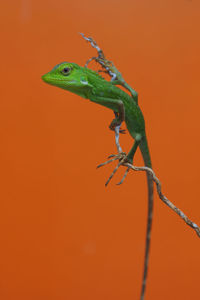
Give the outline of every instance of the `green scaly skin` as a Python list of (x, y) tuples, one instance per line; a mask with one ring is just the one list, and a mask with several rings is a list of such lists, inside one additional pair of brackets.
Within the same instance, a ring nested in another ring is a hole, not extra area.
[[(135, 141), (130, 151), (126, 157), (126, 162), (132, 163), (138, 145), (141, 151), (145, 165), (146, 166), (151, 168), (152, 167), (145, 131), (145, 125), (143, 115), (137, 103), (138, 94), (134, 92), (133, 97), (129, 96), (126, 92), (115, 86), (115, 82), (109, 82), (104, 79), (97, 73), (88, 68), (82, 67), (74, 63), (65, 62), (55, 66), (50, 72), (42, 76), (43, 81), (51, 85), (56, 86), (69, 91), (91, 101), (106, 107), (117, 113), (117, 117), (111, 122), (110, 129), (114, 130), (115, 127), (119, 125), (124, 121), (130, 134)], [(147, 172), (148, 194), (148, 217), (146, 239), (145, 259), (143, 279), (141, 295), (141, 300), (143, 300), (145, 291), (147, 274), (149, 253), (151, 228), (152, 222), (153, 200), (153, 181), (151, 176)]]

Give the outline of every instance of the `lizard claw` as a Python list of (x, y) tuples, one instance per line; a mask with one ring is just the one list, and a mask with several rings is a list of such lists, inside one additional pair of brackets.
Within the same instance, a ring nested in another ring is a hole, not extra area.
[[(109, 129), (113, 131), (115, 131), (115, 128), (121, 125), (121, 122), (117, 117), (114, 119), (113, 120), (109, 126)], [(124, 129), (119, 129), (119, 133), (124, 134), (126, 133), (126, 130)]]
[[(126, 129), (119, 129), (119, 133), (124, 134), (126, 134)], [(109, 126), (109, 128), (110, 130), (115, 131), (115, 127), (117, 126), (113, 127)]]
[(126, 130), (125, 129), (121, 129), (120, 128), (119, 133), (124, 134), (126, 134)]

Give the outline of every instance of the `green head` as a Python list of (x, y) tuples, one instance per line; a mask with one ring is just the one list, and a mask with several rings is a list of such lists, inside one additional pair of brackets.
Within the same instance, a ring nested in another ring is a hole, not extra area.
[(74, 63), (73, 63), (64, 62), (57, 65), (49, 72), (42, 76), (43, 81), (51, 85), (56, 86), (74, 93), (79, 95), (85, 98), (89, 98), (87, 96), (89, 91), (90, 91), (92, 86), (89, 84), (86, 72), (83, 70), (86, 68), (81, 67), (78, 65)]

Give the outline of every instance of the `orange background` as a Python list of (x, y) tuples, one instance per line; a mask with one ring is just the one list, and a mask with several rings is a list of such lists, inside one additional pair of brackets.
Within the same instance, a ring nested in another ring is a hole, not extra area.
[[(163, 193), (196, 222), (200, 224), (199, 175), (200, 160), (199, 124), (200, 94), (199, 84), (200, 56), (200, 0), (152, 0), (96, 1), (92, 0), (4, 1), (0, 4), (1, 39), (0, 120), (1, 141), (0, 154), (0, 196), (0, 300), (50, 299), (63, 300), (106, 300), (139, 299), (143, 264), (147, 206), (145, 173), (131, 173), (121, 187), (115, 185), (124, 170), (120, 170), (107, 189), (103, 186), (114, 165), (96, 171), (96, 165), (105, 160), (109, 154), (115, 152), (114, 135), (107, 128), (113, 116), (111, 111), (57, 88), (46, 85), (41, 80), (41, 76), (59, 62), (70, 61), (83, 65), (87, 59), (97, 53), (77, 33), (81, 32), (93, 36), (104, 50), (108, 58), (113, 60), (126, 79), (139, 93), (139, 102), (144, 113), (154, 169), (162, 182)], [(200, 241), (193, 231), (156, 197), (149, 274), (146, 299), (199, 299)], [(126, 152), (133, 142), (128, 134), (120, 139)], [(136, 165), (142, 164), (139, 152), (135, 160)]]

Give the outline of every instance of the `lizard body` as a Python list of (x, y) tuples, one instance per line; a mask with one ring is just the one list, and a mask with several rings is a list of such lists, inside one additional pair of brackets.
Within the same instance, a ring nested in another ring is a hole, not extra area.
[[(107, 81), (94, 71), (85, 67), (82, 67), (74, 63), (63, 62), (63, 63), (57, 65), (48, 73), (42, 76), (43, 81), (54, 86), (56, 86), (69, 91), (100, 105), (104, 106), (114, 111), (116, 116), (110, 125), (110, 129), (114, 130), (115, 127), (119, 125), (124, 121), (130, 134), (135, 141), (131, 149), (124, 160), (127, 162), (132, 163), (138, 145), (141, 151), (145, 165), (146, 166), (152, 168), (151, 160), (146, 137), (144, 120), (143, 115), (137, 103), (138, 94), (135, 91), (131, 96), (116, 86), (117, 83)], [(143, 279), (141, 295), (141, 300), (143, 300), (145, 291), (148, 265), (149, 252), (153, 205), (153, 181), (151, 175), (147, 172), (148, 194), (148, 215), (146, 239), (145, 259)]]

